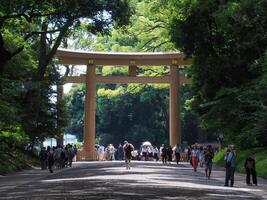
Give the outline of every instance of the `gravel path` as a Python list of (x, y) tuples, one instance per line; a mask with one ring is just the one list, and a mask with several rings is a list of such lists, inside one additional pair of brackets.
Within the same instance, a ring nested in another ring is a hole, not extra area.
[(197, 172), (194, 172), (188, 163), (182, 163), (178, 165), (173, 163), (165, 165), (159, 162), (149, 162), (137, 161), (133, 162), (131, 170), (126, 170), (123, 161), (114, 161), (112, 162), (107, 161), (103, 162), (78, 162), (74, 163), (73, 168), (69, 168), (61, 170), (57, 170), (52, 175), (47, 171), (43, 171), (39, 169), (28, 170), (0, 177), (0, 199), (91, 199), (100, 200), (98, 199), (112, 200), (116, 199), (121, 200), (146, 200), (151, 199), (155, 200), (192, 199), (210, 200), (217, 199), (231, 199), (236, 200), (243, 199), (267, 199), (267, 180), (259, 178), (259, 186), (247, 186), (245, 183), (245, 175), (236, 173), (235, 178), (235, 185), (233, 188), (229, 187), (224, 187), (224, 172), (222, 168), (214, 167), (211, 179), (207, 179), (204, 175), (204, 168), (199, 168)]

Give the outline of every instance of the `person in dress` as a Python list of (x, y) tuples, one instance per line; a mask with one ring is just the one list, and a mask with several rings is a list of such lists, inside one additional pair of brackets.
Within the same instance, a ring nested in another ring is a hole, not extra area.
[(199, 149), (198, 151), (197, 146), (196, 144), (192, 146), (191, 156), (192, 166), (195, 172), (197, 171), (198, 164), (199, 160)]

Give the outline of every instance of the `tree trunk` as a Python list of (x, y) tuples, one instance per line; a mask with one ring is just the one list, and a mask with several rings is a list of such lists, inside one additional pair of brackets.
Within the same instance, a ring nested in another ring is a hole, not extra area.
[[(57, 85), (57, 127), (59, 130), (63, 130), (61, 129), (62, 125), (60, 121), (61, 115), (62, 115), (63, 99), (63, 84), (59, 83)], [(60, 132), (57, 138), (57, 145), (59, 145), (63, 146), (64, 142), (64, 132)]]

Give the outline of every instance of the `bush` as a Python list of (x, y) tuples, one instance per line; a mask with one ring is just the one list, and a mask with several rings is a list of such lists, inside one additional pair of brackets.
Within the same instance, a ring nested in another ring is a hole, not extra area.
[(16, 127), (9, 130), (1, 131), (0, 132), (0, 141), (1, 151), (5, 151), (9, 149), (20, 148), (24, 146), (25, 144), (29, 142), (29, 137), (22, 131), (20, 127)]

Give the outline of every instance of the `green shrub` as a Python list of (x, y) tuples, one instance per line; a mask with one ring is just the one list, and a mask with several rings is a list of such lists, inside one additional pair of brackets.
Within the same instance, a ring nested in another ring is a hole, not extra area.
[(74, 146), (75, 144), (77, 148), (81, 148), (83, 145), (83, 143), (79, 142), (75, 142), (71, 144)]
[(33, 166), (38, 166), (40, 165), (39, 160), (38, 158), (32, 156), (32, 155), (25, 153), (25, 151), (18, 149), (14, 148), (16, 149), (10, 150), (7, 152), (0, 152), (0, 175), (4, 175), (11, 172), (15, 171), (29, 168)]
[(29, 142), (29, 137), (22, 131), (20, 127), (15, 127), (11, 129), (10, 130), (0, 131), (0, 142), (1, 150), (4, 151), (10, 149), (24, 147), (22, 146)]

